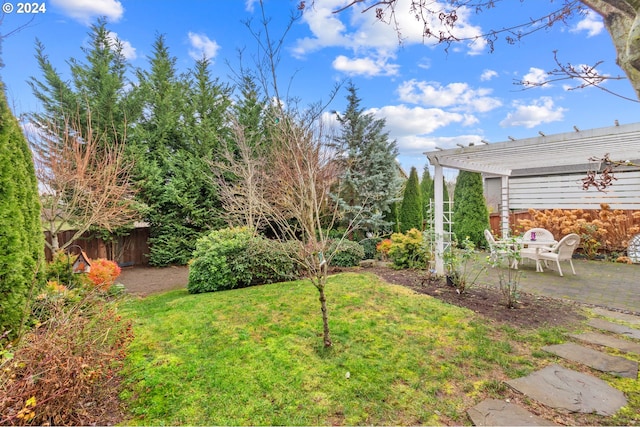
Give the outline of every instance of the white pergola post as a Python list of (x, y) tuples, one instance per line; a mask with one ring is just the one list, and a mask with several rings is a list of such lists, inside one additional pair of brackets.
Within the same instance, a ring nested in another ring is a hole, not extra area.
[(509, 176), (502, 176), (501, 179), (501, 226), (502, 238), (506, 239), (510, 236), (509, 217)]
[(443, 219), (444, 215), (443, 190), (443, 167), (436, 163), (435, 165), (434, 182), (434, 227), (436, 243), (435, 260), (435, 269), (437, 275), (445, 275), (443, 256), (444, 252), (444, 223)]

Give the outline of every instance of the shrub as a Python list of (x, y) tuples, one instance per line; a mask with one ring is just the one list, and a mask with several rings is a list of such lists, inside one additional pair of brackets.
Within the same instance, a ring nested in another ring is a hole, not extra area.
[(392, 245), (392, 240), (390, 239), (384, 239), (376, 245), (376, 249), (377, 253), (382, 260), (387, 261), (389, 258), (389, 252)]
[(120, 275), (121, 269), (115, 262), (104, 259), (97, 259), (92, 261), (90, 270), (87, 274), (88, 279), (97, 287), (102, 291), (106, 291), (115, 283), (115, 279)]
[(486, 244), (484, 237), (484, 230), (490, 228), (488, 211), (484, 196), (482, 178), (479, 173), (464, 171), (460, 171), (456, 183), (454, 194), (453, 219), (452, 231), (458, 239), (463, 239), (470, 240), (475, 246), (482, 247)]
[(427, 247), (427, 243), (423, 237), (423, 233), (414, 228), (408, 231), (404, 234), (400, 233), (394, 233), (391, 237), (391, 244), (389, 250), (389, 256), (396, 268), (426, 268), (428, 264), (429, 256)]
[(256, 285), (280, 282), (285, 281), (294, 280), (300, 277), (295, 259), (293, 246), (285, 243), (268, 239), (261, 236), (255, 236), (250, 239), (247, 249), (246, 257), (250, 262), (250, 272), (251, 276), (250, 281), (247, 285)]
[[(248, 282), (248, 260), (243, 255), (246, 251), (252, 233), (246, 228), (227, 228), (215, 231), (197, 240), (193, 258), (189, 265), (188, 291), (192, 293), (209, 292), (236, 288), (238, 284)], [(234, 263), (234, 271), (228, 258), (236, 258), (237, 262)]]
[(46, 265), (45, 274), (45, 278), (47, 282), (55, 281), (63, 284), (71, 289), (83, 286), (86, 282), (86, 276), (83, 274), (73, 274), (72, 267), (77, 256), (72, 254), (70, 255), (63, 250), (58, 250), (53, 256), (53, 260)]
[(188, 290), (192, 293), (209, 292), (221, 290), (232, 289), (239, 287), (294, 279), (298, 277), (294, 258), (288, 245), (275, 241), (271, 241), (261, 236), (253, 236), (249, 229), (244, 228), (228, 228), (215, 231), (197, 241), (195, 250), (189, 268)]
[(363, 247), (364, 255), (363, 259), (375, 259), (377, 252), (377, 245), (383, 240), (379, 238), (367, 238), (360, 241), (359, 244)]
[(423, 220), (422, 210), (423, 210), (422, 200), (417, 171), (415, 167), (412, 167), (409, 178), (406, 182), (400, 209), (398, 213), (401, 232), (406, 232), (414, 228), (422, 230)]
[(600, 249), (609, 252), (621, 252), (625, 251), (631, 238), (640, 231), (640, 211), (629, 213), (622, 210), (612, 210), (609, 205), (603, 203), (600, 210), (590, 211), (581, 209), (567, 210), (558, 209), (538, 211), (533, 209), (528, 210), (533, 219), (519, 220), (519, 225), (525, 229), (537, 227), (544, 228), (553, 233), (556, 240), (560, 240), (563, 236), (572, 233), (581, 235), (582, 251), (588, 256), (595, 256)]
[(0, 425), (85, 425), (104, 424), (121, 410), (117, 392), (120, 382), (118, 373), (122, 366), (126, 347), (132, 338), (130, 322), (123, 321), (118, 314), (115, 304), (104, 301), (96, 292), (87, 294), (77, 303), (69, 304), (67, 298), (56, 298), (55, 294), (71, 293), (58, 283), (51, 282), (45, 292), (50, 315), (42, 324), (25, 334), (12, 351), (11, 356), (0, 361), (0, 414)]
[(0, 81), (0, 337), (6, 329), (11, 337), (17, 336), (23, 323), (24, 317), (29, 311), (30, 294), (34, 288), (42, 284), (37, 274), (42, 272), (42, 262), (44, 258), (44, 239), (40, 221), (40, 205), (32, 155), (18, 122), (11, 112), (6, 101), (4, 86)]
[(364, 258), (365, 252), (362, 246), (356, 242), (345, 240), (339, 241), (339, 240), (331, 243), (329, 247), (329, 252), (331, 259), (330, 264), (334, 266), (347, 267), (357, 266), (362, 259)]

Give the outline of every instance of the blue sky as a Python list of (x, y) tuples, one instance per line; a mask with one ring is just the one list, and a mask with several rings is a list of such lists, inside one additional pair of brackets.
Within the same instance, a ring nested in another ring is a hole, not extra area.
[[(534, 81), (556, 66), (553, 55), (555, 49), (561, 62), (592, 65), (601, 60), (598, 71), (609, 76), (624, 75), (616, 64), (613, 44), (599, 17), (594, 14), (577, 17), (566, 24), (536, 32), (511, 46), (499, 40), (493, 53), (482, 43), (462, 42), (445, 51), (444, 46), (421, 40), (420, 28), (408, 12), (402, 12), (409, 0), (400, 0), (397, 15), (405, 39), (400, 45), (394, 28), (376, 21), (373, 13), (362, 14), (354, 8), (335, 16), (331, 11), (349, 2), (342, 0), (315, 0), (315, 6), (296, 22), (286, 38), (279, 69), (280, 80), (289, 87), (289, 94), (306, 103), (327, 101), (334, 84), (350, 79), (359, 90), (362, 106), (386, 120), (389, 133), (398, 143), (401, 163), (407, 172), (412, 165), (422, 169), (427, 162), (424, 151), (486, 141), (495, 142), (538, 136), (538, 132), (549, 134), (614, 125), (615, 119), (624, 124), (636, 122), (640, 117), (640, 104), (628, 101), (596, 89), (570, 90), (571, 82), (558, 82), (546, 87), (534, 87), (524, 90), (513, 82), (525, 79)], [(179, 0), (50, 0), (45, 2), (46, 12), (37, 14), (27, 27), (7, 37), (1, 48), (5, 66), (0, 72), (6, 86), (8, 99), (16, 114), (40, 110), (26, 82), (30, 76), (41, 77), (34, 58), (36, 37), (41, 40), (51, 61), (63, 75), (68, 77), (68, 58), (83, 58), (81, 47), (86, 44), (90, 25), (100, 16), (106, 16), (109, 30), (122, 41), (132, 69), (146, 68), (156, 34), (163, 34), (180, 71), (185, 71), (203, 54), (211, 59), (213, 75), (226, 82), (238, 64), (238, 49), (245, 49), (245, 62), (256, 50), (256, 43), (244, 22), (252, 20), (254, 28), (259, 29), (259, 5), (253, 0)], [(467, 37), (514, 24), (547, 13), (559, 5), (558, 1), (533, 0), (517, 1), (510, 0), (485, 13), (459, 11), (457, 29), (459, 35)], [(297, 2), (290, 0), (264, 0), (266, 14), (271, 20), (271, 32), (276, 38), (281, 34)], [(12, 2), (13, 12), (4, 15), (0, 32), (5, 34), (27, 22), (31, 15), (16, 13), (18, 2)], [(636, 99), (628, 81), (609, 81), (604, 86), (620, 95)], [(330, 105), (329, 110), (343, 111), (347, 94), (344, 88)]]

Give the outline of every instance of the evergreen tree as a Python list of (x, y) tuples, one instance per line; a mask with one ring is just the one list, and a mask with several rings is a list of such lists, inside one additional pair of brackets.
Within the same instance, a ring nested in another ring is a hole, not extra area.
[(0, 336), (5, 331), (10, 330), (9, 336), (14, 337), (18, 334), (29, 307), (29, 296), (33, 294), (34, 287), (38, 285), (37, 274), (43, 266), (44, 254), (44, 241), (40, 221), (40, 208), (37, 184), (31, 152), (17, 121), (9, 109), (2, 84), (0, 82)]
[(254, 145), (260, 140), (265, 133), (262, 124), (264, 113), (264, 108), (265, 102), (261, 99), (259, 90), (253, 76), (245, 73), (241, 78), (239, 85), (239, 89), (240, 93), (232, 107), (233, 113), (236, 118), (239, 125), (243, 127), (246, 138)]
[(342, 155), (340, 159), (343, 170), (341, 181), (340, 201), (347, 221), (353, 220), (356, 216), (364, 229), (377, 232), (389, 228), (392, 224), (385, 220), (385, 216), (390, 210), (392, 203), (397, 200), (401, 182), (397, 172), (397, 164), (395, 159), (398, 153), (395, 141), (389, 141), (388, 133), (384, 131), (385, 123), (384, 119), (375, 119), (373, 114), (365, 114), (360, 105), (361, 100), (357, 95), (357, 89), (351, 84), (348, 88), (348, 105), (344, 114), (336, 117), (341, 126), (341, 133), (335, 140), (335, 146)]
[(484, 230), (489, 228), (489, 215), (484, 196), (482, 178), (479, 173), (466, 171), (460, 171), (457, 180), (454, 192), (453, 231), (458, 240), (463, 240), (467, 238), (478, 247), (484, 246), (485, 242), (484, 235)]
[[(43, 129), (51, 128), (64, 129), (71, 117), (77, 118), (76, 122), (83, 126), (91, 126), (93, 131), (104, 136), (104, 144), (115, 140), (124, 141), (127, 123), (132, 122), (138, 117), (139, 111), (128, 89), (130, 82), (125, 78), (128, 65), (122, 51), (122, 43), (114, 39), (106, 26), (106, 20), (102, 19), (90, 27), (88, 47), (81, 47), (84, 57), (83, 61), (71, 57), (68, 61), (71, 75), (71, 83), (63, 79), (50, 62), (45, 52), (45, 47), (40, 41), (36, 41), (36, 57), (43, 79), (31, 77), (29, 83), (35, 96), (43, 105), (43, 112), (31, 114), (31, 118), (34, 124)], [(81, 134), (86, 134), (86, 128), (78, 129)]]
[(220, 140), (226, 138), (225, 119), (230, 103), (230, 89), (211, 78), (208, 59), (197, 61), (190, 75), (178, 76), (175, 66), (176, 58), (172, 57), (163, 36), (159, 35), (155, 41), (153, 54), (150, 60), (150, 71), (138, 71), (139, 85), (136, 96), (143, 102), (145, 114), (136, 125), (131, 138), (131, 152), (135, 159), (135, 180), (138, 184), (140, 201), (146, 205), (146, 218), (151, 227), (150, 244), (150, 264), (155, 265), (186, 264), (191, 257), (197, 239), (209, 231), (223, 225), (220, 213), (221, 208), (210, 163), (214, 157)]
[[(430, 201), (434, 198), (434, 182), (430, 175), (428, 166), (425, 166), (422, 177), (420, 183), (421, 194), (423, 207), (423, 217), (425, 220), (429, 218)], [(427, 228), (431, 226), (430, 224), (427, 224)]]
[(418, 176), (416, 168), (412, 167), (408, 180), (406, 184), (403, 197), (402, 202), (398, 216), (399, 216), (400, 230), (403, 233), (413, 228), (420, 230), (422, 230), (423, 217), (422, 212), (423, 208)]

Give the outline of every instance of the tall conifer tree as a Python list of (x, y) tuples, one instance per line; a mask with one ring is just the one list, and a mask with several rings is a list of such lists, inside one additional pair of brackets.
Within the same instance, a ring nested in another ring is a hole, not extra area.
[[(431, 178), (428, 166), (425, 166), (421, 179), (420, 184), (423, 208), (423, 217), (426, 221), (429, 217), (430, 202), (434, 197), (434, 180)], [(427, 227), (430, 227), (430, 224), (427, 224)]]
[(8, 107), (3, 86), (0, 82), (0, 335), (9, 330), (9, 336), (14, 337), (18, 334), (29, 307), (29, 296), (33, 294), (32, 290), (37, 286), (37, 273), (41, 270), (44, 257), (44, 243), (42, 229), (40, 225), (40, 206), (33, 162), (31, 152), (18, 123)]
[(341, 126), (341, 133), (335, 140), (335, 147), (342, 153), (341, 162), (343, 168), (340, 198), (347, 220), (358, 219), (364, 229), (376, 232), (390, 229), (392, 224), (385, 220), (386, 214), (390, 211), (392, 203), (397, 200), (401, 182), (398, 171), (398, 166), (395, 159), (398, 153), (395, 141), (389, 141), (388, 132), (384, 131), (385, 123), (384, 119), (376, 119), (373, 114), (365, 112), (360, 106), (361, 100), (357, 95), (357, 89), (351, 83), (347, 89), (349, 93), (347, 97), (348, 105), (344, 114), (336, 117)]
[(466, 171), (461, 171), (458, 175), (454, 192), (453, 224), (452, 228), (456, 238), (460, 241), (467, 238), (477, 246), (485, 245), (484, 230), (489, 228), (489, 215), (484, 196), (482, 178), (479, 173)]
[(413, 228), (418, 230), (422, 230), (423, 222), (423, 207), (417, 169), (412, 166), (409, 177), (405, 187), (402, 203), (399, 212), (399, 220), (401, 232), (405, 232)]

